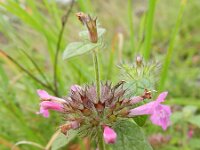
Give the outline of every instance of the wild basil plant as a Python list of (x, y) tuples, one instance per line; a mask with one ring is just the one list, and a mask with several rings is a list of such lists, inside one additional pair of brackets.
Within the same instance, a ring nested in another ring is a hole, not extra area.
[(127, 149), (152, 149), (146, 140), (144, 135), (140, 127), (145, 123), (147, 116), (150, 116), (151, 122), (155, 125), (161, 126), (164, 131), (170, 124), (170, 119), (171, 111), (169, 106), (163, 104), (168, 93), (164, 92), (160, 93), (155, 100), (151, 100), (154, 93), (154, 80), (153, 75), (157, 66), (152, 63), (144, 63), (140, 56), (137, 57), (134, 65), (130, 65), (124, 64), (120, 66), (124, 73), (128, 77), (113, 86), (111, 81), (102, 82), (99, 75), (98, 53), (103, 47), (103, 34), (105, 33), (105, 29), (101, 28), (97, 25), (97, 19), (83, 13), (77, 13), (78, 18), (87, 29), (86, 31), (80, 31), (81, 42), (70, 43), (65, 50), (63, 55), (63, 59), (67, 59), (90, 52), (92, 53), (94, 62), (95, 80), (95, 84), (86, 83), (85, 85), (72, 85), (68, 95), (61, 98), (49, 95), (45, 90), (37, 90), (41, 100), (39, 114), (41, 114), (45, 117), (49, 117), (49, 110), (53, 110), (62, 114), (64, 122), (60, 127), (60, 132), (70, 138), (71, 131), (75, 131), (78, 136), (83, 137), (89, 137), (91, 140), (99, 150), (107, 149), (111, 147), (116, 150)]

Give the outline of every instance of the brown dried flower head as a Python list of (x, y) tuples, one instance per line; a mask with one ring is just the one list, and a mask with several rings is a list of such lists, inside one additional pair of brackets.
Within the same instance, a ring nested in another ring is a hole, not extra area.
[(97, 29), (96, 24), (97, 18), (92, 19), (90, 15), (86, 14), (82, 13), (84, 12), (79, 12), (77, 13), (76, 14), (76, 15), (81, 22), (82, 24), (86, 26), (89, 32), (90, 41), (93, 43), (97, 43), (98, 39)]

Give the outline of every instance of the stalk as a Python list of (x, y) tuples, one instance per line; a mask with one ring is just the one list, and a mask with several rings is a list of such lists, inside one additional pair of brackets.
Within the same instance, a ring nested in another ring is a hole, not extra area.
[(99, 138), (98, 145), (99, 150), (106, 150), (105, 147), (105, 146), (103, 138), (101, 129), (99, 129), (99, 133), (98, 134)]
[(94, 68), (95, 70), (95, 76), (96, 84), (97, 98), (99, 102), (100, 99), (100, 76), (99, 67), (98, 60), (98, 56), (95, 50), (93, 53)]

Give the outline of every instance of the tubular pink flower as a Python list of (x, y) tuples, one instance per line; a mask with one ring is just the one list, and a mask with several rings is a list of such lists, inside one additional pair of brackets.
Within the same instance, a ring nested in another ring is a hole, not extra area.
[(37, 90), (37, 93), (41, 99), (41, 100), (45, 101), (49, 101), (47, 100), (51, 101), (50, 100), (56, 102), (61, 103), (65, 103), (66, 101), (64, 99), (49, 95), (45, 90), (39, 90), (41, 89)]
[(105, 126), (104, 129), (103, 135), (105, 143), (110, 144), (114, 144), (116, 142), (117, 136), (116, 132), (111, 128), (107, 126)]
[(153, 124), (160, 126), (164, 129), (165, 131), (170, 124), (170, 120), (171, 110), (169, 106), (163, 105), (159, 103), (164, 102), (166, 97), (168, 93), (166, 92), (164, 92), (160, 94), (156, 100), (143, 105), (130, 110), (128, 116), (131, 117), (141, 115), (151, 115), (150, 120), (151, 120)]
[(62, 104), (50, 101), (44, 101), (40, 103), (40, 112), (37, 114), (42, 114), (43, 116), (47, 118), (48, 116), (49, 118), (49, 110), (62, 111), (63, 107)]

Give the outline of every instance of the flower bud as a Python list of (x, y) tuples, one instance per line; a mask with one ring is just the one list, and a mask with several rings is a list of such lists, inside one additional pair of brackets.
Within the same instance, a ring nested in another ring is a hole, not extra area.
[(117, 135), (113, 129), (107, 126), (105, 126), (104, 129), (103, 135), (105, 143), (110, 144), (114, 144), (116, 142), (117, 136)]
[(137, 56), (136, 59), (136, 64), (139, 68), (142, 64), (142, 57), (141, 56)]

